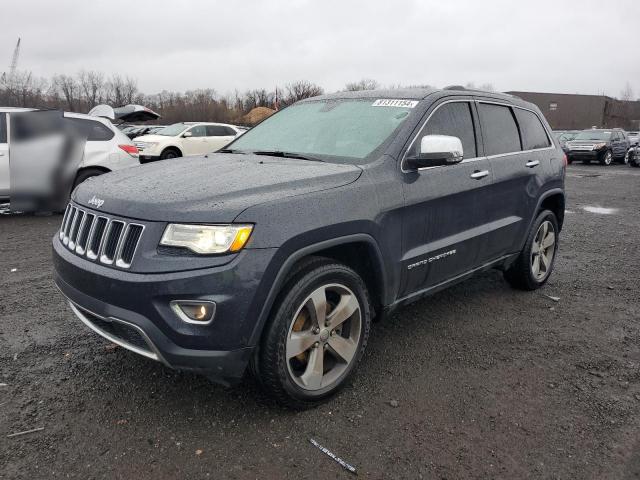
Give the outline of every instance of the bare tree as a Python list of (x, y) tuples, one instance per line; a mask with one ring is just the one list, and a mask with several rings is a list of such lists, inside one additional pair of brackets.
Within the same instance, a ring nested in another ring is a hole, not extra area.
[(284, 106), (289, 105), (303, 99), (320, 95), (324, 93), (324, 90), (319, 86), (311, 82), (304, 80), (288, 84), (285, 88), (286, 93), (282, 99), (282, 103)]
[(375, 90), (381, 87), (376, 80), (370, 79), (361, 79), (361, 81), (348, 83), (344, 86), (346, 91), (354, 91)]
[(105, 82), (103, 73), (92, 71), (81, 71), (78, 75), (78, 82), (88, 110), (101, 103), (103, 103), (105, 94)]
[(52, 83), (64, 97), (65, 105), (65, 109), (72, 112), (77, 111), (80, 99), (80, 87), (75, 78), (64, 74), (53, 76)]
[(113, 74), (106, 84), (108, 94), (107, 95), (107, 101), (114, 106), (121, 106), (132, 103), (137, 94), (138, 94), (137, 81), (129, 77), (124, 78), (118, 74)]

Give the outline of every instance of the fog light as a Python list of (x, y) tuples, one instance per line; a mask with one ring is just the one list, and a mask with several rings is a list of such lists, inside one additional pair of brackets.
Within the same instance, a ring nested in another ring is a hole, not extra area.
[(215, 315), (216, 305), (214, 302), (204, 301), (176, 300), (171, 302), (170, 303), (171, 307), (180, 319), (188, 323), (201, 325), (210, 323)]

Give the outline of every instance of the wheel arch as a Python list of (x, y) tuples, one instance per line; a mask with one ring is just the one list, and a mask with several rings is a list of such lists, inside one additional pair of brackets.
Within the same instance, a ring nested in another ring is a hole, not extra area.
[(178, 152), (181, 158), (183, 155), (182, 149), (178, 146), (173, 144), (171, 144), (164, 147), (163, 148), (160, 153), (160, 156), (162, 156), (162, 154), (168, 150), (173, 150)]
[(562, 230), (565, 214), (565, 201), (566, 203), (564, 192), (560, 189), (547, 191), (540, 199), (536, 211), (536, 216), (541, 211), (547, 209), (552, 211), (557, 218), (559, 230)]
[(273, 308), (277, 297), (290, 274), (299, 263), (310, 257), (325, 257), (343, 263), (353, 269), (360, 275), (367, 286), (373, 305), (374, 312), (379, 311), (388, 295), (387, 283), (382, 254), (378, 245), (374, 238), (367, 234), (362, 233), (343, 236), (313, 244), (303, 247), (289, 254), (280, 267), (262, 307), (248, 345), (257, 345), (262, 335), (264, 327)]

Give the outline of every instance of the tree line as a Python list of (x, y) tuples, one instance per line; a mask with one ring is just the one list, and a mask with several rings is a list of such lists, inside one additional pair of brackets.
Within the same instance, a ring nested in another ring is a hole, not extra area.
[[(212, 88), (199, 89), (182, 92), (164, 91), (154, 94), (145, 94), (139, 90), (136, 79), (115, 74), (109, 76), (97, 71), (81, 71), (74, 75), (59, 74), (48, 78), (37, 77), (27, 71), (17, 71), (10, 75), (5, 74), (0, 79), (0, 106), (48, 108), (85, 113), (95, 106), (101, 104), (108, 104), (115, 107), (130, 104), (141, 104), (159, 113), (162, 117), (157, 123), (168, 124), (181, 121), (206, 121), (236, 123), (243, 123), (243, 116), (256, 107), (281, 108), (302, 99), (324, 94), (324, 88), (307, 80), (296, 81), (275, 89), (256, 89), (222, 95)], [(350, 91), (378, 89), (382, 86), (371, 78), (345, 84), (344, 90)], [(486, 83), (479, 88), (493, 91), (492, 85)], [(428, 85), (411, 85), (406, 87), (431, 87)], [(403, 88), (400, 84), (388, 88)], [(470, 82), (467, 87), (475, 88)]]

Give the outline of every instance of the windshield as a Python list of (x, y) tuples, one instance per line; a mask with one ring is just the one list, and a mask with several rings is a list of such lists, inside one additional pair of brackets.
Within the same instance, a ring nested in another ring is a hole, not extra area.
[(155, 133), (156, 135), (171, 136), (176, 136), (182, 133), (182, 132), (189, 126), (183, 123), (176, 123), (169, 126), (163, 128)]
[(315, 157), (335, 157), (347, 159), (363, 159), (384, 143), (405, 119), (417, 102), (413, 101), (392, 101), (378, 102), (374, 99), (352, 100), (332, 100), (306, 102), (290, 106), (245, 133), (229, 146), (230, 150), (251, 152), (262, 151), (271, 151), (293, 153)]
[(595, 140), (606, 141), (610, 139), (611, 135), (611, 131), (595, 130), (586, 130), (578, 133), (574, 138), (574, 140)]

